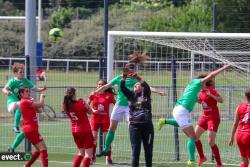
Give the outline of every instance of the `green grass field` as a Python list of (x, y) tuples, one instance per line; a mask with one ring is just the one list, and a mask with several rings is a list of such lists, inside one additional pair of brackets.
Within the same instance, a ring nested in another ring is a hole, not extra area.
[[(238, 103), (243, 97), (242, 93), (247, 83), (241, 82), (242, 78), (234, 72), (227, 72), (229, 73), (218, 76), (217, 83), (219, 91), (224, 99), (224, 104), (219, 106), (222, 113), (222, 120), (216, 142), (219, 146), (222, 157), (222, 161), (227, 164), (240, 164), (240, 159), (236, 145), (231, 148), (227, 144), (229, 139), (232, 122), (233, 113)], [(65, 87), (70, 86), (74, 86), (78, 87), (78, 97), (82, 97), (86, 98), (90, 92), (94, 90), (98, 76), (98, 72), (90, 72), (88, 73), (76, 71), (71, 71), (67, 73), (53, 70), (47, 72), (48, 81), (44, 82), (38, 82), (38, 85), (47, 85), (49, 89), (45, 92), (47, 96), (46, 103), (52, 106), (56, 112), (60, 112)], [(77, 150), (70, 132), (69, 120), (65, 119), (56, 119), (56, 121), (40, 121), (40, 130), (45, 139), (49, 152), (49, 165), (55, 167), (71, 166), (71, 162), (75, 153)], [(180, 141), (180, 163), (175, 163), (175, 146), (174, 131), (172, 127), (166, 126), (161, 131), (155, 130), (154, 151), (154, 166), (161, 167), (184, 166), (188, 158), (186, 151), (186, 137), (181, 133), (179, 133)], [(153, 113), (155, 122), (160, 117), (172, 117), (171, 112), (173, 105), (171, 82), (171, 72), (162, 72), (158, 73), (152, 72), (141, 72), (140, 74), (150, 85), (158, 87), (169, 94), (163, 97), (152, 95), (153, 103)], [(129, 166), (131, 159), (131, 152), (128, 134), (127, 124), (123, 122), (119, 125), (113, 145), (113, 158), (114, 162), (119, 162), (118, 166)], [(0, 152), (6, 151), (8, 147), (16, 135), (11, 130), (12, 124), (12, 120), (5, 117), (9, 115), (6, 111), (6, 97), (1, 93), (0, 98)], [(190, 72), (179, 72), (177, 76), (180, 78), (177, 83), (178, 89), (178, 95), (182, 92), (184, 87), (190, 78)], [(24, 162), (0, 162), (0, 167), (11, 167), (22, 166)], [(6, 70), (0, 70), (0, 76), (1, 86), (5, 85), (7, 76), (12, 75)], [(207, 157), (211, 157), (211, 152), (206, 140), (206, 134), (204, 134), (202, 140)], [(199, 117), (200, 106), (197, 105), (193, 115), (194, 125)], [(98, 158), (96, 166), (105, 166), (104, 158)], [(23, 151), (23, 144), (16, 150)], [(34, 166), (42, 166), (39, 160)], [(144, 162), (143, 155), (143, 150), (141, 156), (141, 162)], [(214, 164), (203, 165), (209, 167), (215, 166)]]
[[(40, 122), (40, 130), (42, 135), (43, 135), (49, 151), (49, 164), (54, 167), (61, 166), (70, 166), (75, 152), (77, 151), (72, 138), (70, 131), (69, 120), (65, 119), (58, 120), (51, 122), (46, 121)], [(174, 160), (174, 145), (173, 128), (170, 126), (165, 126), (161, 131), (155, 130), (154, 151), (154, 160), (155, 166), (172, 166), (174, 163), (176, 167), (186, 165), (182, 163), (176, 163)], [(131, 154), (129, 141), (127, 127), (126, 123), (121, 123), (117, 132), (115, 140), (113, 146), (113, 160), (118, 163), (117, 166), (128, 166), (131, 160), (130, 155)], [(238, 153), (236, 146), (231, 148), (227, 145), (227, 141), (229, 138), (229, 134), (222, 134), (224, 135), (219, 134), (217, 138), (217, 142), (219, 147), (222, 154), (222, 161), (230, 164), (239, 162), (239, 158)], [(1, 141), (0, 150), (6, 151), (8, 146), (10, 142), (14, 137), (14, 135), (11, 131), (11, 124), (10, 120), (5, 122), (1, 122), (0, 127), (0, 134), (7, 134), (8, 137), (4, 137), (2, 143)], [(185, 148), (186, 142), (186, 137), (180, 132), (180, 150), (181, 162), (188, 160)], [(19, 165), (25, 162), (0, 162), (0, 165), (8, 167), (13, 166), (21, 166)], [(207, 158), (211, 156), (210, 150), (205, 140), (206, 133), (202, 140), (204, 143), (204, 149), (206, 152)], [(104, 158), (98, 158), (96, 166), (105, 166)], [(227, 130), (226, 122), (222, 122), (220, 129), (220, 133)], [(23, 149), (23, 144), (16, 150), (21, 152)], [(39, 161), (33, 166), (41, 166), (41, 162)], [(141, 162), (144, 162), (143, 156), (143, 152), (142, 150)], [(213, 165), (206, 165), (209, 166), (215, 166)]]

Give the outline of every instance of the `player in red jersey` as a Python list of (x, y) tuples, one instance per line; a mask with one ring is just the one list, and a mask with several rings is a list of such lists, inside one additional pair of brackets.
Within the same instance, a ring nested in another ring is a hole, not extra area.
[(40, 96), (40, 100), (39, 101), (35, 101), (31, 96), (30, 92), (30, 88), (26, 86), (19, 88), (19, 98), (21, 99), (20, 104), (20, 110), (22, 114), (23, 118), (22, 127), (23, 132), (26, 138), (28, 138), (35, 148), (34, 152), (32, 154), (32, 159), (25, 164), (24, 167), (30, 167), (35, 161), (38, 157), (40, 155), (43, 167), (48, 167), (48, 157), (46, 145), (42, 137), (39, 132), (39, 128), (36, 114), (38, 110), (36, 109), (43, 107), (44, 105), (45, 94), (41, 94)]
[(240, 154), (242, 159), (242, 164), (241, 162), (240, 167), (248, 167), (250, 158), (250, 119), (249, 121), (250, 115), (250, 89), (248, 89), (245, 91), (245, 95), (246, 101), (238, 105), (235, 115), (234, 122), (232, 128), (231, 137), (229, 141), (229, 145), (232, 146), (234, 142), (234, 138), (236, 131), (237, 130), (236, 140)]
[(215, 145), (215, 140), (218, 129), (220, 122), (220, 117), (219, 110), (217, 106), (217, 102), (222, 103), (223, 103), (223, 100), (219, 93), (217, 92), (215, 88), (214, 89), (215, 83), (214, 78), (213, 78), (207, 82), (206, 83), (206, 88), (201, 90), (198, 101), (202, 106), (203, 110), (203, 113), (195, 129), (196, 139), (196, 146), (198, 154), (199, 154), (198, 165), (201, 166), (207, 159), (203, 152), (202, 144), (200, 140), (199, 139), (204, 132), (208, 130), (208, 142), (212, 150), (212, 152), (216, 160), (216, 167), (221, 167), (223, 166), (221, 160), (219, 150), (216, 144)]
[[(92, 92), (88, 98), (88, 104), (90, 105), (92, 101), (93, 103), (93, 109), (92, 107), (93, 112), (91, 118), (91, 127), (93, 135), (95, 139), (95, 145), (93, 149), (93, 155), (92, 162), (95, 162), (96, 158), (95, 153), (96, 155), (96, 146), (98, 134), (98, 130), (100, 127), (103, 134), (103, 138), (105, 141), (106, 134), (109, 128), (110, 122), (109, 112), (110, 104), (115, 104), (116, 102), (114, 95), (115, 95), (114, 90), (112, 87), (110, 87), (103, 92), (97, 93)], [(107, 81), (102, 79), (100, 79), (97, 83), (97, 89), (106, 84), (107, 84)], [(111, 148), (106, 158), (106, 164), (112, 164), (111, 155)]]
[(87, 114), (91, 114), (93, 112), (92, 111), (89, 105), (82, 99), (76, 99), (76, 89), (71, 87), (66, 90), (63, 103), (63, 107), (65, 112), (68, 116), (70, 119), (72, 131), (72, 133), (75, 143), (79, 149), (79, 153), (75, 156), (72, 167), (79, 167), (83, 159), (83, 167), (89, 167), (93, 154), (94, 138), (91, 131), (91, 127), (88, 118)]

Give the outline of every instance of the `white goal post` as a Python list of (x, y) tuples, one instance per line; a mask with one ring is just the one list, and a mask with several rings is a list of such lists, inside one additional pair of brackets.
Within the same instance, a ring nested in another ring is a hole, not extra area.
[[(208, 55), (212, 55), (216, 54), (214, 52), (219, 55), (234, 55), (234, 54), (246, 56), (250, 56), (250, 48), (243, 50), (238, 51), (232, 50), (226, 50), (222, 49), (217, 51), (212, 49), (206, 49), (207, 46), (202, 46), (203, 50), (197, 50), (193, 48), (189, 48), (184, 46), (183, 47), (179, 46), (178, 45), (174, 46), (175, 43), (165, 43), (158, 40), (150, 40), (155, 38), (170, 39), (200, 39), (207, 40), (205, 39), (220, 40), (236, 40), (236, 42), (239, 40), (250, 40), (250, 33), (206, 33), (184, 32), (153, 32), (131, 31), (109, 31), (108, 34), (108, 40), (107, 61), (107, 79), (110, 80), (112, 79), (113, 68), (114, 48), (114, 38), (119, 37), (132, 38), (136, 38), (141, 40), (145, 40), (161, 44), (183, 49), (185, 48), (190, 51), (196, 53)], [(250, 45), (248, 42), (248, 46)]]
[[(181, 32), (154, 32), (120, 31), (108, 31), (108, 38), (107, 63), (107, 78), (109, 82), (115, 74), (121, 73), (122, 68), (128, 60), (128, 55), (135, 51), (146, 52), (149, 57), (149, 62), (147, 66), (138, 66), (138, 74), (151, 85), (167, 92), (167, 97), (160, 97), (152, 94), (152, 111), (154, 124), (159, 117), (172, 118), (171, 112), (175, 103), (175, 98), (180, 96), (189, 80), (195, 77), (195, 75), (204, 72), (209, 72), (220, 67), (224, 64), (229, 64), (232, 66), (216, 77), (216, 88), (223, 98), (224, 104), (219, 104), (219, 108), (221, 116), (221, 122), (219, 132), (216, 140), (221, 152), (223, 164), (237, 164), (240, 160), (238, 153), (237, 147), (230, 148), (227, 143), (229, 138), (235, 110), (238, 104), (244, 100), (244, 90), (250, 86), (250, 33), (203, 33)], [(176, 139), (172, 127), (167, 126), (160, 132), (155, 129), (154, 161), (158, 163), (171, 162), (175, 162), (176, 149), (174, 141)], [(179, 147), (180, 162), (187, 160), (186, 146), (184, 140), (187, 138), (181, 137), (178, 139)], [(201, 114), (201, 107), (198, 103), (192, 113), (192, 120), (194, 127), (197, 122)], [(211, 156), (211, 150), (204, 136), (202, 140), (204, 144), (204, 150), (207, 157)], [(123, 150), (130, 145), (121, 144), (115, 139), (114, 150)], [(123, 139), (128, 134), (123, 130), (118, 136)], [(157, 70), (155, 62), (163, 62)], [(118, 59), (121, 63), (116, 63)], [(128, 152), (123, 151), (123, 155)]]

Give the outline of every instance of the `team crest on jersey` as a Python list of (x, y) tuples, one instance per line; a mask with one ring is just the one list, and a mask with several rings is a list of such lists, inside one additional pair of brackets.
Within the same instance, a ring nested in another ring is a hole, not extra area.
[(249, 113), (247, 113), (244, 115), (244, 119), (243, 117), (242, 122), (244, 122), (246, 124), (248, 121), (249, 117)]
[(14, 91), (16, 93), (18, 93), (19, 89), (17, 88), (15, 88)]

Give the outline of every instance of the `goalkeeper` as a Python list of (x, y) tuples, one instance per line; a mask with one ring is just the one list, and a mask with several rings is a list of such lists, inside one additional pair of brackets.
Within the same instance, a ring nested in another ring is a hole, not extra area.
[(152, 167), (153, 148), (154, 134), (154, 130), (152, 121), (151, 104), (151, 93), (149, 85), (138, 76), (136, 75), (133, 76), (139, 80), (140, 81), (136, 83), (134, 87), (134, 92), (125, 87), (126, 81), (129, 69), (124, 68), (123, 76), (121, 81), (121, 85), (120, 86), (123, 93), (127, 98), (129, 102), (129, 128), (130, 138), (132, 149), (132, 167), (138, 167), (139, 165), (139, 161), (141, 148), (141, 144), (142, 142), (144, 147), (145, 159), (146, 167)]
[(190, 119), (190, 113), (193, 109), (195, 105), (198, 100), (198, 96), (202, 88), (206, 88), (205, 83), (210, 80), (218, 74), (230, 66), (231, 65), (224, 65), (224, 66), (210, 73), (206, 76), (203, 78), (195, 79), (190, 81), (188, 85), (186, 87), (182, 95), (177, 101), (175, 106), (173, 110), (173, 115), (174, 119), (166, 119), (162, 118), (158, 121), (157, 128), (160, 129), (163, 125), (168, 124), (178, 127), (180, 127), (188, 138), (187, 145), (187, 146), (189, 157), (188, 165), (187, 166), (191, 167), (195, 167), (196, 166), (195, 159), (195, 145), (196, 137), (194, 129), (192, 123)]
[[(116, 130), (119, 122), (122, 121), (123, 117), (125, 117), (125, 120), (128, 121), (129, 114), (129, 110), (127, 98), (126, 97), (122, 92), (120, 88), (121, 78), (122, 80), (122, 73), (114, 78), (107, 84), (97, 89), (95, 92), (96, 93), (103, 91), (104, 91), (112, 86), (117, 85), (118, 87), (117, 100), (115, 105), (112, 111), (111, 116), (110, 126), (107, 134), (106, 137), (103, 153), (105, 155), (107, 155), (109, 151), (112, 142), (113, 142)], [(141, 53), (135, 52), (134, 54), (130, 55), (130, 63), (126, 64), (126, 66), (129, 70), (129, 74), (130, 73), (126, 79), (126, 86), (128, 89), (133, 90), (134, 85), (139, 81), (134, 77), (131, 75), (135, 75), (136, 64), (141, 64), (143, 65), (147, 58), (146, 54), (145, 53)], [(150, 87), (151, 91), (151, 92), (156, 93), (164, 97), (165, 93), (157, 90), (157, 89)]]

